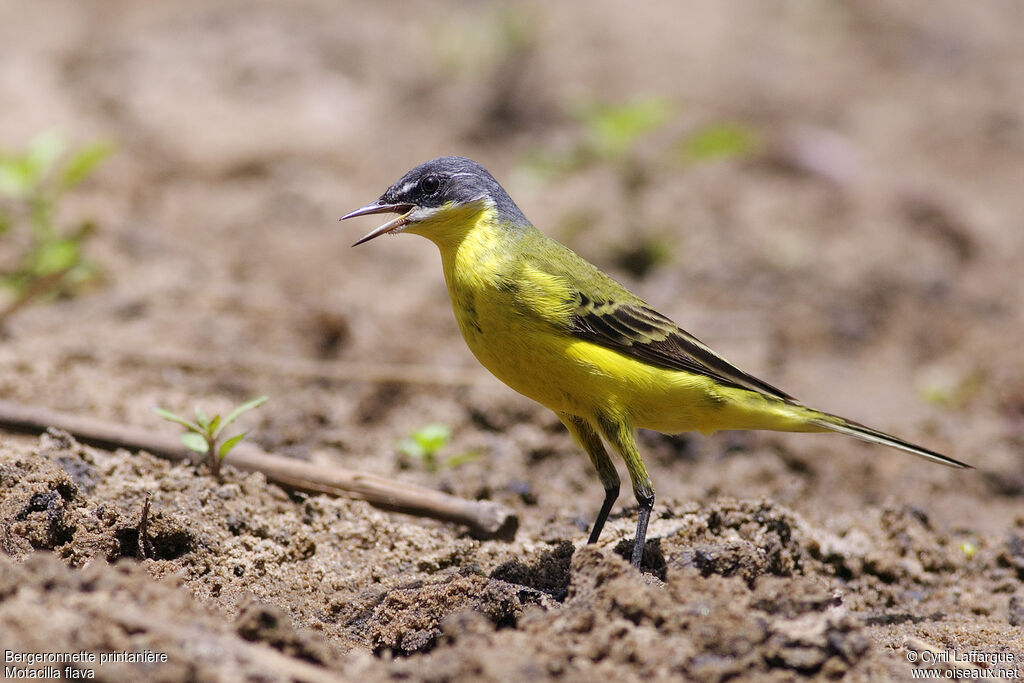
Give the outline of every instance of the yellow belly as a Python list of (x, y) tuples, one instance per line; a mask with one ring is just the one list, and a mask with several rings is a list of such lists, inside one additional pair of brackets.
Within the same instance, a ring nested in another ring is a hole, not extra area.
[(557, 412), (579, 415), (588, 419), (604, 414), (624, 419), (634, 426), (669, 433), (699, 431), (707, 434), (723, 429), (764, 429), (802, 431), (809, 411), (749, 391), (724, 387), (702, 375), (659, 368), (604, 347), (578, 339), (540, 323), (506, 315), (489, 315), (488, 306), (479, 302), (472, 323), (456, 309), (456, 316), (467, 344), (481, 364), (509, 387)]

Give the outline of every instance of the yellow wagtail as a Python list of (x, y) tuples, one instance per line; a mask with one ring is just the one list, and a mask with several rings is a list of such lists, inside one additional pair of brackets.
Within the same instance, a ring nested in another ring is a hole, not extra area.
[(956, 468), (969, 465), (841, 417), (808, 408), (771, 385), (740, 370), (581, 257), (535, 229), (497, 181), (482, 166), (466, 158), (451, 156), (428, 161), (407, 173), (374, 202), (342, 218), (393, 212), (400, 215), (360, 239), (354, 246), (387, 233), (409, 232), (429, 238), (439, 247), (445, 279), (459, 329), (471, 351), (486, 368), (508, 386), (554, 411), (594, 464), (606, 491), (588, 542), (596, 542), (619, 491), (620, 479), (602, 443), (602, 437), (624, 458), (639, 508), (637, 529), (631, 560), (639, 568), (655, 492), (634, 440), (634, 427), (647, 428), (667, 433), (698, 431), (707, 434), (724, 429), (759, 429), (802, 432), (832, 431), (889, 446)]

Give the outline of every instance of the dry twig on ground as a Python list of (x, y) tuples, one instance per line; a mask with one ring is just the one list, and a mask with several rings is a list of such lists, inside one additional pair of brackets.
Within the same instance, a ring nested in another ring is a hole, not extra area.
[[(241, 470), (262, 472), (269, 480), (293, 490), (363, 499), (383, 509), (466, 525), (474, 535), (484, 538), (512, 538), (519, 522), (514, 512), (496, 503), (463, 499), (437, 491), (371, 474), (335, 467), (327, 467), (270, 454), (252, 444), (240, 443), (227, 458), (227, 463)], [(153, 433), (147, 430), (8, 401), (0, 400), (0, 429), (40, 434), (50, 427), (62, 429), (84, 443), (107, 449), (123, 448), (135, 451), (140, 450), (175, 461), (191, 460), (193, 454), (173, 437)]]

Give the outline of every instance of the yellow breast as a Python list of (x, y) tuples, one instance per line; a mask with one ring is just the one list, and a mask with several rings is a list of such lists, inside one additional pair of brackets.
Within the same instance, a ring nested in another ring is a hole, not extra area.
[(499, 237), (491, 226), (483, 222), (448, 253), (441, 249), (446, 282), (456, 320), (467, 345), (482, 365), (511, 388), (555, 410), (564, 411), (577, 407), (565, 389), (566, 382), (552, 375), (564, 375), (566, 363), (564, 349), (566, 340), (551, 324), (551, 318), (560, 314), (555, 307), (544, 307), (544, 286), (555, 287), (556, 283), (531, 282), (523, 278), (521, 264), (513, 262), (506, 250), (500, 249)]
[(707, 433), (728, 428), (792, 428), (793, 415), (772, 409), (759, 394), (720, 386), (706, 376), (662, 368), (571, 335), (568, 322), (575, 304), (575, 292), (565, 280), (538, 267), (527, 248), (519, 244), (482, 209), (421, 231), (440, 247), (445, 278), (456, 320), (467, 345), (480, 363), (509, 387), (555, 411), (591, 418), (599, 414), (615, 415), (633, 425), (670, 433), (697, 430)]

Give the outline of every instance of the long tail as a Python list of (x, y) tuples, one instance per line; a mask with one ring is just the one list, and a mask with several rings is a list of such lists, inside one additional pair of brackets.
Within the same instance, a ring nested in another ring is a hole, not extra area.
[(825, 413), (821, 413), (819, 417), (808, 419), (809, 424), (831, 431), (848, 435), (869, 442), (889, 446), (949, 467), (973, 469), (972, 466), (928, 449), (916, 445), (882, 432), (838, 416)]

